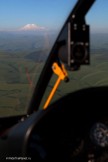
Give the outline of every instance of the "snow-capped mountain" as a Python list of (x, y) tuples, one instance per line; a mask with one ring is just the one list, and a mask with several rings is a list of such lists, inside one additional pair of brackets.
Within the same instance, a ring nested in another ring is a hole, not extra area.
[(35, 24), (28, 24), (24, 26), (19, 29), (21, 31), (35, 31), (44, 30), (45, 28), (37, 25)]

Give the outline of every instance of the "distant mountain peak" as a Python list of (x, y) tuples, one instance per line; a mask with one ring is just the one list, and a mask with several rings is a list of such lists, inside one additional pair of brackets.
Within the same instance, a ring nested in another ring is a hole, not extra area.
[(37, 25), (35, 24), (28, 24), (24, 26), (19, 29), (21, 31), (33, 31), (44, 30), (45, 28)]

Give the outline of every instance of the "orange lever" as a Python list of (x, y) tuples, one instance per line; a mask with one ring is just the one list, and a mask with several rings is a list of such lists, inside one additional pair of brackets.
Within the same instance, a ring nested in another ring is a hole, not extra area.
[(62, 63), (61, 67), (55, 62), (54, 64), (53, 62), (52, 68), (53, 72), (58, 76), (58, 78), (49, 96), (43, 108), (45, 110), (48, 106), (56, 91), (61, 81), (62, 80), (66, 80), (64, 79), (68, 77), (68, 76), (67, 72), (63, 64)]

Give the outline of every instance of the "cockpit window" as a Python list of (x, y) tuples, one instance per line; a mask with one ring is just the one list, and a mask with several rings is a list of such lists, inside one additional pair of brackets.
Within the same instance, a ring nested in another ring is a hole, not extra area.
[(44, 3), (43, 0), (14, 0), (8, 1), (4, 0), (0, 0), (0, 116), (9, 116), (14, 115), (25, 114), (27, 110), (34, 88), (39, 77), (44, 64), (55, 40), (67, 16), (71, 10), (76, 1), (76, 0), (71, 1), (69, 0), (65, 1), (65, 0), (54, 1), (46, 0)]
[[(77, 1), (75, 0), (61, 0), (57, 1), (45, 0), (13, 0), (9, 1), (5, 0), (0, 0), (0, 117), (5, 116), (24, 114), (27, 112), (27, 109), (32, 96), (34, 88), (38, 80), (43, 67), (49, 53), (67, 17)], [(107, 61), (108, 57), (107, 50), (108, 52), (108, 22), (107, 24), (108, 11), (107, 13), (108, 2), (106, 1), (97, 0), (93, 7), (87, 15), (86, 18), (88, 24), (90, 24), (91, 30), (90, 40), (91, 44), (91, 64), (86, 66), (82, 66), (80, 70), (72, 72), (67, 70), (69, 77), (70, 81), (66, 83), (62, 81), (60, 85), (57, 90), (52, 102), (63, 96), (68, 93), (84, 88), (96, 86), (102, 86), (108, 84), (108, 79), (107, 75), (108, 71), (108, 65)], [(55, 83), (58, 77), (54, 74), (49, 84), (40, 107), (42, 108)]]

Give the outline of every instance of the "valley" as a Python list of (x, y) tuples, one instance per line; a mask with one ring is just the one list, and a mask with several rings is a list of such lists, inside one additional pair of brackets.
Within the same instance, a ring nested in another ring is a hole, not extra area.
[[(45, 33), (40, 35), (36, 33), (26, 34), (28, 33), (0, 33), (0, 116), (9, 116), (13, 115), (26, 114), (27, 110), (34, 88), (37, 82), (45, 62), (53, 44), (57, 34), (49, 34), (49, 35)], [(66, 94), (80, 89), (89, 87), (98, 86), (108, 85), (108, 39), (108, 35), (103, 34), (91, 35), (91, 62), (90, 66), (82, 66), (80, 70), (75, 72), (68, 71), (70, 82), (66, 83), (62, 82), (59, 87), (52, 102)], [(41, 108), (52, 88), (56, 79), (54, 75), (49, 84), (45, 95), (40, 108)]]

